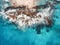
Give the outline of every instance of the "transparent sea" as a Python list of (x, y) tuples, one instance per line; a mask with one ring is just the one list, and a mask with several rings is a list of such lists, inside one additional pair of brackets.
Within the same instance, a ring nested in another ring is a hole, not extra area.
[[(45, 27), (41, 29), (39, 29), (43, 32), (41, 34), (37, 34), (35, 30), (37, 28), (31, 29), (33, 28), (25, 29), (28, 31), (24, 32), (17, 28), (14, 24), (8, 23), (7, 22), (5, 19), (4, 21), (2, 17), (0, 17), (0, 45), (60, 45), (60, 4), (56, 4), (55, 6), (54, 4), (55, 9), (53, 15), (54, 15), (53, 20), (54, 18), (53, 22), (54, 20), (54, 25), (53, 26), (49, 28), (50, 27)], [(2, 4), (1, 6), (2, 0), (0, 0), (0, 9), (2, 8)], [(48, 31), (46, 33), (46, 30), (50, 30)], [(43, 1), (42, 2), (43, 4)]]

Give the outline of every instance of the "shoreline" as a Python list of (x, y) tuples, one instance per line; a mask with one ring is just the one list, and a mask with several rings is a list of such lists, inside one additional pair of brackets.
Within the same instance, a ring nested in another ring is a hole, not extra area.
[[(4, 17), (5, 17), (5, 19), (9, 19), (9, 22), (12, 22), (19, 26), (21, 30), (21, 26), (22, 28), (26, 28), (27, 25), (29, 27), (29, 26), (31, 27), (32, 25), (46, 24), (46, 25), (49, 25), (50, 22), (49, 22), (49, 17), (51, 16), (53, 11), (52, 12), (49, 12), (51, 7), (48, 7), (49, 8), (43, 9), (43, 11), (42, 12), (38, 12), (34, 15), (34, 17), (31, 17), (27, 15), (22, 13), (18, 15), (13, 15), (14, 13), (16, 13), (16, 10), (13, 9), (13, 10), (9, 10), (6, 12), (1, 13), (3, 14)], [(10, 12), (11, 14), (9, 14)], [(46, 10), (48, 10), (46, 11)], [(3, 13), (5, 13), (3, 14)], [(5, 14), (5, 15), (4, 14)]]

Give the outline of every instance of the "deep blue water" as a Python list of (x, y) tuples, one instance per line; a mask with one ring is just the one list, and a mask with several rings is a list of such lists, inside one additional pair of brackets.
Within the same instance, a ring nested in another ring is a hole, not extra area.
[[(0, 17), (0, 45), (60, 45), (60, 4), (56, 4), (55, 7), (56, 8), (53, 14), (54, 16), (53, 20), (54, 18), (54, 24), (51, 28), (45, 27), (41, 29), (42, 31), (42, 33), (41, 34), (37, 34), (35, 30), (36, 29), (29, 28), (31, 29), (25, 29), (28, 31), (24, 32), (18, 29), (17, 28), (15, 25), (10, 23), (10, 24), (6, 22), (8, 21), (4, 20)], [(48, 32), (46, 32), (46, 30), (51, 30)]]

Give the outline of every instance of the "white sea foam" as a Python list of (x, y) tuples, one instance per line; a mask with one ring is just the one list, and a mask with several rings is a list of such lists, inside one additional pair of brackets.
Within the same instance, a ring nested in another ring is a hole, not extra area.
[[(12, 10), (8, 10), (7, 12), (1, 12), (2, 15), (3, 17), (3, 18), (8, 19), (9, 18), (9, 22), (14, 22), (15, 24), (18, 25), (19, 28), (21, 29), (26, 28), (27, 26), (29, 27), (29, 26), (32, 26), (32, 25), (38, 25), (38, 24), (46, 24), (46, 20), (45, 17), (48, 17), (51, 16), (53, 11), (49, 12), (50, 11), (50, 7), (49, 8), (43, 9), (43, 11), (42, 12), (39, 12), (35, 15), (38, 16), (37, 18), (32, 18), (29, 16), (26, 15), (26, 14), (20, 14), (20, 15), (16, 15), (17, 19), (16, 18), (13, 19), (13, 18), (8, 15), (6, 13), (9, 13), (9, 12), (16, 12), (16, 10), (13, 9)], [(39, 17), (39, 15), (42, 17)], [(27, 23), (26, 20), (28, 20)], [(22, 17), (24, 17), (22, 18)], [(25, 18), (23, 19), (23, 18)]]

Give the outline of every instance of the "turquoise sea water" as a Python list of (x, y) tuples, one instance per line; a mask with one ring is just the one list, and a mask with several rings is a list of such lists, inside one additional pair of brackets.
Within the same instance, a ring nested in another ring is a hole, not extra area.
[[(13, 24), (10, 23), (10, 24), (6, 22), (8, 21), (4, 20), (0, 17), (0, 45), (60, 45), (60, 4), (56, 4), (55, 7), (56, 8), (53, 14), (54, 16), (53, 20), (54, 18), (54, 24), (51, 28), (45, 27), (41, 29), (42, 31), (42, 33), (41, 34), (37, 34), (35, 30), (36, 29), (29, 28), (31, 29), (26, 29), (27, 31), (26, 32), (22, 32), (19, 28), (18, 30), (17, 27)], [(49, 30), (49, 32), (46, 32), (46, 30)], [(1, 8), (1, 3), (0, 6)], [(0, 2), (1, 2), (1, 1), (0, 0)]]

